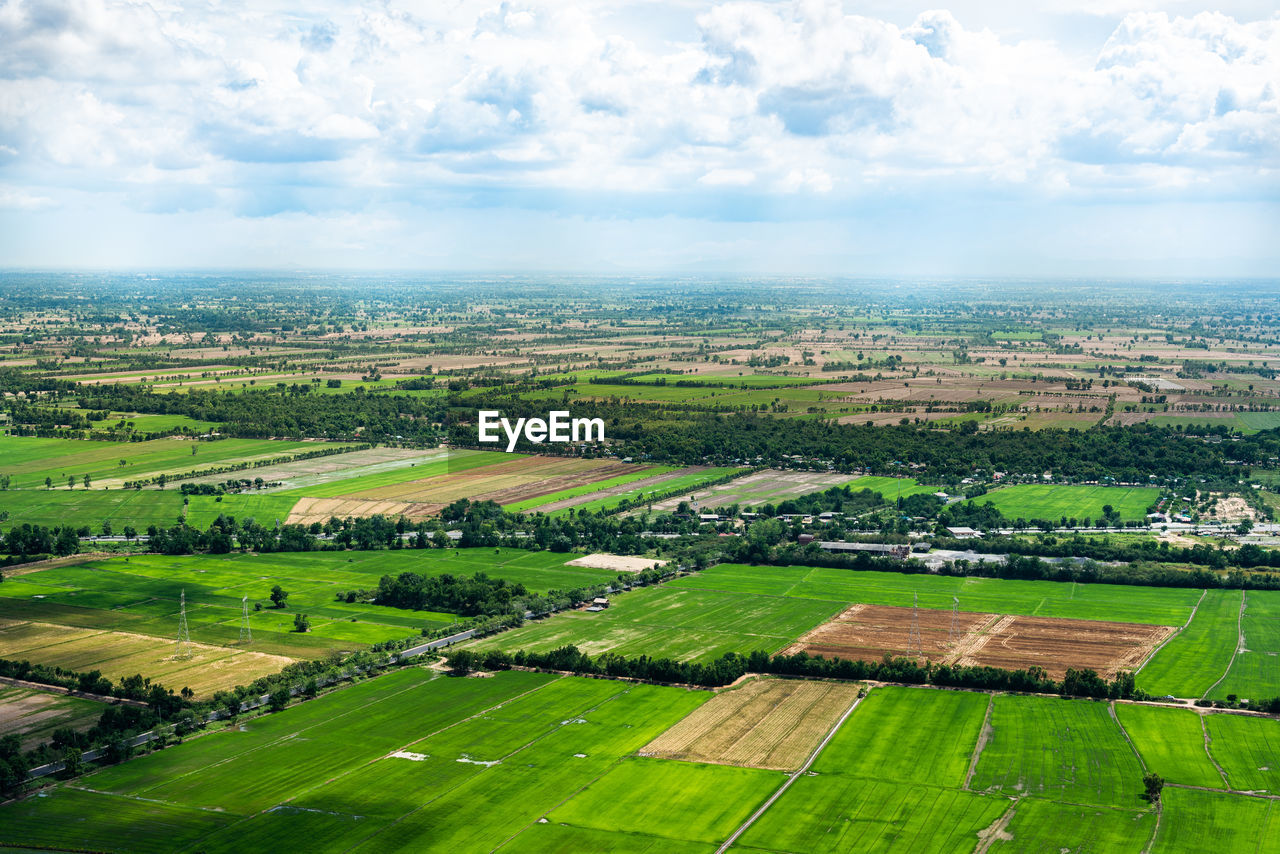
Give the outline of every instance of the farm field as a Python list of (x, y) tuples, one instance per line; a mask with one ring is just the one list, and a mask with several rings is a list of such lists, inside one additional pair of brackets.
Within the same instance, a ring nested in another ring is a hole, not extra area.
[(836, 602), (910, 607), (918, 594), (920, 607), (950, 611), (956, 596), (963, 611), (1179, 626), (1186, 622), (1200, 596), (1200, 590), (1112, 585), (945, 576), (793, 566), (783, 567), (721, 564), (668, 583), (672, 589), (713, 590), (770, 597), (807, 598)]
[(1280, 682), (1280, 591), (1246, 591), (1244, 595), (1244, 609), (1241, 625), (1242, 640), (1235, 658), (1221, 683), (1207, 695), (1214, 699), (1224, 699), (1231, 694), (1245, 698), (1258, 698), (1276, 695)]
[(1151, 849), (1154, 854), (1193, 851), (1222, 851), (1239, 850), (1270, 854), (1280, 853), (1280, 818), (1271, 800), (1187, 789), (1167, 789), (1161, 798), (1164, 804), (1161, 828)]
[(646, 486), (662, 482), (664, 475), (682, 470), (672, 466), (650, 466), (610, 478), (576, 486), (524, 500), (504, 505), (509, 512), (522, 512), (546, 507), (554, 509), (576, 505), (575, 499), (581, 498), (583, 503), (602, 491), (615, 489), (644, 480)]
[(1157, 652), (1137, 674), (1137, 685), (1153, 695), (1170, 695), (1182, 697), (1201, 697), (1211, 690), (1215, 683), (1226, 674), (1238, 642), (1237, 618), (1242, 601), (1241, 591), (1207, 590), (1191, 622)]
[[(766, 469), (742, 476), (726, 483), (713, 485), (695, 494), (699, 507), (709, 511), (719, 507), (727, 507), (735, 504), (754, 507), (766, 503), (777, 504), (783, 500), (849, 483), (851, 479), (849, 475), (835, 473)], [(654, 502), (653, 511), (674, 511), (681, 501), (688, 500), (689, 496), (680, 495)]]
[(2, 619), (0, 623), (0, 658), (30, 661), (82, 672), (96, 670), (113, 680), (141, 673), (176, 691), (187, 686), (200, 697), (206, 697), (218, 690), (250, 682), (259, 677), (277, 672), (295, 659), (260, 651), (194, 643), (189, 658), (178, 658), (174, 641), (153, 636), (117, 631), (101, 631), (46, 622)]
[(1219, 789), (1226, 788), (1226, 782), (1211, 759), (1212, 745), (1206, 744), (1205, 717), (1193, 710), (1167, 708), (1121, 703), (1115, 705), (1116, 716), (1148, 768), (1173, 783)]
[[(886, 654), (916, 656), (938, 663), (1018, 669), (1041, 666), (1055, 679), (1061, 679), (1068, 667), (1093, 669), (1109, 680), (1120, 670), (1134, 670), (1173, 629), (1148, 625), (932, 610), (916, 613), (912, 609), (859, 604), (851, 606), (834, 619), (807, 633), (785, 651), (790, 654), (803, 651), (811, 655), (870, 661), (878, 660)], [(918, 625), (921, 649), (914, 649), (910, 636), (912, 624)]]
[(669, 585), (639, 589), (614, 598), (610, 607), (602, 612), (572, 611), (474, 642), (474, 649), (549, 650), (571, 643), (591, 655), (609, 651), (622, 655), (645, 655), (693, 661), (711, 661), (728, 652), (746, 653), (758, 649), (776, 652), (805, 630), (830, 617), (838, 608), (837, 603), (808, 600), (781, 600), (762, 597), (673, 589)]
[(64, 726), (79, 732), (84, 732), (96, 725), (106, 705), (96, 701), (18, 686), (7, 682), (0, 682), (0, 739), (12, 735), (19, 737), (22, 751), (30, 750), (50, 739), (54, 731)]
[(680, 760), (783, 770), (794, 770), (800, 767), (839, 718), (857, 698), (860, 688), (857, 684), (770, 679), (758, 679), (719, 694), (642, 749), (640, 755)]
[[(245, 720), (159, 752), (103, 769), (30, 798), (0, 806), (0, 842), (27, 846), (139, 852), (242, 850), (247, 837), (264, 843), (305, 837), (309, 851), (521, 851), (713, 852), (787, 779), (779, 771), (643, 756), (657, 743), (680, 740), (697, 721), (704, 737), (716, 735), (717, 705), (729, 698), (746, 724), (768, 727), (778, 714), (771, 703), (738, 702), (742, 687), (720, 693), (508, 670), (485, 678), (449, 678), (420, 667), (408, 667), (328, 693), (279, 713)], [(1142, 768), (1105, 703), (917, 688), (873, 687), (804, 774), (746, 830), (734, 851), (973, 851), (987, 836), (996, 850), (1019, 851), (1066, 846), (1085, 851), (1141, 851), (1155, 832), (1154, 851), (1204, 851), (1205, 830), (1247, 824), (1255, 844), (1273, 820), (1269, 800), (1166, 786), (1159, 832), (1153, 810), (1139, 798)], [(1204, 739), (1177, 727), (1167, 756), (1185, 756)], [(856, 685), (798, 683), (851, 693)], [(1209, 726), (1238, 715), (1212, 714)]]
[(1021, 696), (1003, 695), (994, 698), (990, 722), (990, 738), (981, 753), (971, 785), (975, 791), (1038, 795), (1051, 799), (1091, 805), (1136, 808), (1142, 806), (1142, 766), (1104, 703), (1072, 701)]
[[(376, 447), (341, 455), (294, 461), (254, 469), (251, 473), (254, 478), (260, 477), (268, 482), (281, 484), (265, 490), (274, 493), (290, 490), (300, 490), (313, 494), (322, 487), (329, 490), (328, 484), (385, 474), (389, 472), (417, 469), (415, 476), (422, 477), (422, 466), (441, 461), (450, 453), (440, 449), (420, 450), (390, 447)], [(234, 475), (219, 474), (190, 479), (186, 482), (215, 484), (223, 482)], [(461, 459), (474, 452), (457, 451), (452, 453)]]
[(895, 502), (899, 498), (905, 498), (918, 494), (931, 494), (939, 491), (939, 487), (921, 484), (915, 478), (903, 477), (863, 476), (848, 482), (849, 488), (854, 491), (867, 490), (880, 493), (887, 502)]
[(9, 512), (10, 521), (53, 527), (70, 523), (76, 526), (87, 526), (96, 534), (101, 533), (103, 521), (110, 521), (114, 534), (119, 535), (127, 525), (143, 532), (151, 525), (167, 527), (175, 524), (183, 511), (183, 497), (176, 489), (166, 490), (82, 489), (68, 490), (64, 489), (12, 489), (3, 493), (0, 506)]
[[(454, 615), (337, 601), (334, 593), (375, 586), (382, 575), (411, 571), (424, 575), (485, 573), (523, 584), (536, 593), (612, 581), (615, 572), (565, 564), (573, 555), (503, 549), (452, 549), (379, 551), (172, 556), (146, 555), (92, 561), (31, 572), (5, 581), (0, 593), (0, 619), (22, 627), (0, 630), (0, 655), (83, 669), (99, 668), (109, 676), (144, 674), (173, 687), (170, 680), (183, 679), (195, 690), (197, 678), (222, 687), (248, 682), (244, 675), (272, 672), (291, 659), (320, 657), (334, 650), (347, 650), (451, 625)], [(185, 593), (190, 634), (199, 654), (189, 662), (173, 661), (179, 595)], [(250, 597), (252, 645), (240, 646), (241, 598)], [(273, 608), (268, 595), (276, 583), (290, 594), (284, 609)], [(305, 634), (292, 631), (295, 613), (307, 613), (313, 628)]]
[[(665, 478), (653, 486), (636, 487), (600, 498), (573, 505), (578, 511), (607, 512), (615, 508), (623, 501), (633, 501), (643, 500), (646, 495), (678, 493), (677, 502), (688, 498), (685, 492), (692, 494), (709, 482), (737, 473), (747, 471), (747, 469), (734, 467), (695, 467), (675, 477)], [(555, 510), (552, 515), (565, 512), (568, 508)]]
[(1033, 519), (1058, 520), (1063, 517), (1081, 520), (1087, 517), (1095, 520), (1103, 515), (1104, 506), (1111, 505), (1124, 521), (1143, 519), (1149, 507), (1159, 498), (1160, 489), (1143, 487), (1117, 487), (1034, 484), (1020, 484), (993, 490), (970, 501), (979, 505), (992, 504), (1008, 519)]
[(1280, 754), (1280, 722), (1273, 718), (1238, 715), (1212, 715), (1205, 721), (1210, 751), (1222, 769), (1232, 789), (1280, 795), (1280, 763), (1275, 760)]
[[(162, 473), (173, 475), (215, 466), (269, 459), (297, 453), (345, 447), (343, 443), (242, 439), (222, 439), (214, 441), (169, 438), (137, 442), (115, 442), (23, 437), (0, 435), (0, 459), (4, 460), (4, 473), (12, 477), (10, 489), (45, 489), (45, 477), (51, 478), (54, 489), (72, 492), (83, 488), (81, 480), (85, 474), (90, 475), (92, 488), (120, 488), (125, 481), (154, 477)], [(77, 480), (75, 489), (67, 489), (67, 479), (73, 475)]]

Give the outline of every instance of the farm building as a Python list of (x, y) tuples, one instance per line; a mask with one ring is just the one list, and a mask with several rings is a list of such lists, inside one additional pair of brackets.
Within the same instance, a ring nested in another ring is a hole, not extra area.
[(958, 539), (978, 538), (982, 536), (981, 532), (970, 527), (961, 526), (949, 527), (946, 529), (951, 536)]
[(592, 604), (585, 609), (587, 612), (599, 612), (608, 608), (610, 603), (608, 599), (604, 597), (597, 597), (593, 599)]

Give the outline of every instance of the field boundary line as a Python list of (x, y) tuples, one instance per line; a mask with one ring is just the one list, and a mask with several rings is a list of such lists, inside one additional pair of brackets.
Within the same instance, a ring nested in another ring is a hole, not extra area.
[(1202, 726), (1203, 742), (1205, 752), (1211, 762), (1217, 770), (1222, 780), (1225, 789), (1230, 790), (1230, 782), (1224, 770), (1213, 755), (1210, 748), (1211, 742), (1211, 737), (1207, 730), (1207, 715), (1201, 713), (1199, 717)]
[(1178, 630), (1172, 633), (1152, 649), (1134, 672), (1136, 677), (1157, 655), (1161, 650), (1175, 638), (1179, 636), (1188, 628), (1195, 617), (1201, 604), (1207, 595), (1207, 588), (1202, 590), (1201, 595), (1186, 621)]
[(1241, 601), (1237, 616), (1237, 643), (1233, 649), (1233, 654), (1221, 677), (1214, 683), (1201, 695), (1201, 699), (1207, 698), (1228, 676), (1240, 651), (1244, 644), (1243, 619), (1247, 603), (1247, 592), (1242, 588), (1241, 593)]
[(1012, 820), (1021, 801), (1021, 797), (1015, 797), (1009, 806), (991, 825), (979, 832), (980, 841), (973, 854), (987, 854), (994, 843), (1000, 839), (1008, 825)]
[(988, 693), (988, 704), (985, 711), (983, 723), (978, 736), (962, 788), (966, 791), (971, 791), (971, 785), (981, 755), (990, 739), (992, 733), (991, 720), (995, 697), (995, 693)]
[(1144, 758), (1137, 748), (1121, 721), (1119, 719), (1115, 709), (1115, 700), (1108, 702), (1108, 709), (1110, 716), (1121, 732), (1136, 757), (1139, 761), (1144, 773), (1151, 770), (1147, 765)]
[(835, 723), (799, 769), (788, 776), (778, 789), (741, 825), (734, 832), (716, 851), (715, 854), (724, 854), (791, 786), (799, 777), (806, 773), (820, 754), (870, 691), (855, 697), (849, 707)]

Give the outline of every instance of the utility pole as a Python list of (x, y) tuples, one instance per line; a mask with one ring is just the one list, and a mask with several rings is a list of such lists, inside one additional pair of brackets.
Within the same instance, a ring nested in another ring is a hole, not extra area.
[(176, 658), (187, 659), (192, 656), (191, 645), (185, 607), (185, 588), (180, 595), (180, 609), (179, 622), (176, 646)]
[(247, 601), (247, 594), (242, 599), (242, 620), (239, 633), (239, 641), (242, 643), (252, 643), (252, 636), (249, 621), (249, 611)]

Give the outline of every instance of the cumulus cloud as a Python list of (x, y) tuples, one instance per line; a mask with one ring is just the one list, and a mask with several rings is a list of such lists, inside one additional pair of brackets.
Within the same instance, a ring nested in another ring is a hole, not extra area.
[(542, 192), (561, 198), (643, 199), (649, 213), (666, 198), (676, 214), (700, 208), (699, 198), (729, 192), (756, 199), (805, 197), (854, 203), (901, 194), (987, 190), (1090, 200), (1128, 194), (1274, 191), (1280, 150), (1280, 17), (1250, 21), (1213, 13), (1174, 15), (1133, 11), (1125, 0), (1060, 5), (1073, 11), (1115, 16), (1115, 31), (1088, 52), (966, 24), (964, 12), (926, 11), (907, 24), (846, 12), (837, 0), (709, 3), (671, 8), (691, 20), (680, 41), (621, 30), (606, 2), (460, 0), (452, 4), (318, 3), (289, 14), (244, 0), (205, 6), (136, 4), (122, 0), (0, 0), (0, 177), (9, 199), (57, 197), (59, 187), (116, 193), (142, 210), (218, 208), (249, 216), (291, 210), (360, 211), (372, 203), (469, 198), (480, 204)]

